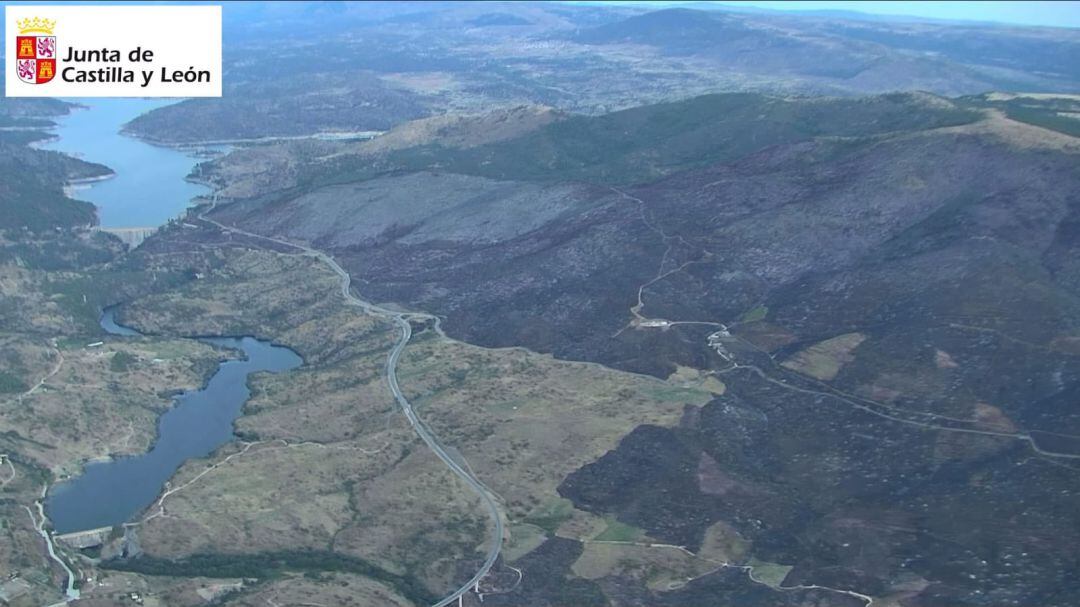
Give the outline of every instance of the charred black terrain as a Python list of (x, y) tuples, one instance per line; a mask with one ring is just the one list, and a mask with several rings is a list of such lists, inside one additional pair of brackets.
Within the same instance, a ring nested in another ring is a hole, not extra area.
[[(487, 346), (518, 346), (663, 377), (684, 366), (710, 371), (727, 384), (727, 392), (702, 409), (691, 409), (678, 428), (640, 426), (609, 454), (569, 476), (559, 490), (579, 508), (633, 525), (660, 540), (696, 551), (718, 523), (750, 543), (754, 560), (791, 566), (782, 585), (831, 588), (821, 604), (861, 604), (858, 594), (901, 599), (904, 605), (1065, 605), (1079, 590), (1075, 582), (1080, 416), (1080, 268), (1075, 261), (1080, 210), (1076, 139), (1015, 121), (985, 104), (914, 95), (846, 102), (708, 98), (593, 119), (559, 122), (510, 140), (459, 152), (431, 146), (391, 153), (368, 165), (344, 164), (342, 174), (365, 179), (328, 185), (325, 165), (306, 189), (226, 205), (214, 216), (251, 230), (315, 243), (338, 257), (368, 297), (439, 313), (452, 336)], [(604, 598), (626, 604), (713, 604), (732, 571), (722, 569), (672, 594), (602, 587)], [(537, 604), (557, 604), (565, 585), (545, 586), (559, 555), (573, 547), (549, 543), (516, 564), (533, 572), (517, 595)], [(729, 597), (742, 605), (812, 600), (740, 580)], [(557, 151), (586, 139), (597, 153), (572, 156)], [(597, 589), (583, 584), (574, 591), (593, 598)]]

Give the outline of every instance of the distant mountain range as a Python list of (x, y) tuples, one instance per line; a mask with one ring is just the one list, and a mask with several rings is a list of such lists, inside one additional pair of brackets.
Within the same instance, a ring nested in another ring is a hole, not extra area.
[[(979, 86), (985, 89), (1076, 91), (1080, 76), (1080, 32), (1045, 28), (980, 27), (949, 24), (841, 21), (775, 13), (745, 14), (684, 9), (667, 9), (580, 31), (573, 38), (587, 44), (633, 43), (654, 46), (666, 54), (705, 57), (721, 66), (814, 79), (834, 79), (839, 86), (856, 90), (878, 86), (890, 78), (894, 89), (924, 88), (941, 92), (977, 92)], [(939, 81), (946, 73), (959, 80), (954, 91), (942, 90), (946, 83)]]
[[(129, 131), (157, 142), (172, 143), (295, 135), (322, 131), (339, 132), (385, 130), (408, 120), (453, 111), (474, 112), (533, 104), (590, 114), (718, 92), (848, 95), (921, 90), (950, 96), (998, 91), (1080, 93), (1080, 30), (827, 17), (777, 12), (676, 9), (651, 10), (651, 5), (577, 5), (549, 3), (425, 3), (338, 5), (331, 3), (303, 11), (287, 6), (238, 6), (225, 8), (226, 37), (240, 42), (226, 56), (227, 77), (225, 99), (192, 101), (159, 109), (129, 125)], [(320, 45), (308, 44), (310, 31), (320, 31)]]

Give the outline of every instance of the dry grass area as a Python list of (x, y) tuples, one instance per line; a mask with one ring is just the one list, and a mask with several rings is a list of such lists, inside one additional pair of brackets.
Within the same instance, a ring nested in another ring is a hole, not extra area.
[[(172, 486), (184, 488), (164, 500), (164, 516), (155, 516), (140, 527), (144, 548), (154, 556), (181, 557), (197, 552), (244, 553), (299, 549), (330, 550), (361, 557), (397, 574), (414, 573), (442, 590), (450, 586), (453, 560), (471, 556), (471, 547), (484, 536), (485, 520), (466, 487), (459, 485), (421, 445), (413, 444), (411, 432), (400, 429), (375, 437), (386, 444), (373, 454), (359, 442), (285, 444), (275, 441), (258, 445), (238, 457), (239, 446), (224, 450), (215, 459), (217, 467), (185, 486), (213, 464), (193, 461), (174, 478)], [(428, 553), (417, 543), (427, 543)]]
[(1052, 130), (1010, 119), (1001, 110), (989, 109), (984, 111), (986, 118), (970, 124), (920, 133), (912, 136), (928, 136), (932, 133), (950, 132), (970, 134), (985, 135), (1023, 149), (1048, 149), (1075, 154), (1080, 152), (1080, 139)]
[(160, 509), (152, 509), (140, 530), (140, 539), (149, 552), (160, 557), (180, 557), (203, 552), (248, 552), (293, 547), (321, 548), (329, 544), (332, 538), (351, 518), (348, 493), (345, 487), (353, 461), (368, 459), (354, 451), (317, 449), (269, 443), (254, 446), (240, 454), (236, 445), (224, 450), (218, 455), (233, 458), (220, 462), (208, 473), (208, 462), (190, 462), (170, 482), (177, 492), (164, 498)]
[[(609, 518), (602, 518), (573, 508), (558, 529), (557, 535), (580, 540), (584, 545), (583, 552), (571, 567), (574, 574), (585, 579), (598, 579), (610, 576), (635, 578), (653, 590), (662, 591), (675, 589), (724, 566), (743, 562), (750, 544), (740, 537), (736, 531), (724, 523), (718, 523), (708, 529), (703, 545), (695, 554), (682, 547), (666, 544), (647, 536), (641, 530)], [(527, 551), (511, 549), (503, 554), (510, 563)], [(522, 543), (527, 543), (532, 537), (527, 537)]]
[(849, 333), (825, 340), (809, 347), (797, 353), (789, 359), (783, 362), (782, 366), (797, 372), (822, 380), (831, 380), (835, 378), (844, 365), (853, 360), (853, 352), (867, 337), (860, 333)]
[(317, 580), (300, 577), (291, 577), (263, 585), (231, 602), (235, 607), (280, 607), (306, 605), (317, 605), (351, 607), (364, 607), (377, 605), (381, 607), (410, 607), (411, 603), (384, 585), (365, 577), (343, 574), (324, 575)]
[[(214, 183), (220, 186), (219, 195), (229, 198), (244, 198), (295, 186), (305, 165), (329, 162), (339, 157), (348, 156), (373, 160), (388, 153), (413, 147), (434, 144), (447, 148), (463, 149), (514, 138), (564, 118), (566, 114), (545, 106), (521, 105), (516, 107), (501, 108), (480, 113), (454, 112), (405, 122), (369, 140), (343, 141), (308, 139), (282, 141), (240, 148), (213, 163), (212, 170)], [(420, 74), (407, 77), (403, 74), (398, 83), (423, 87), (444, 87), (443, 92), (453, 90), (454, 82), (441, 80), (437, 74)]]
[[(45, 293), (46, 273), (41, 271), (28, 270), (15, 265), (0, 264), (0, 299), (3, 303), (0, 315), (6, 330), (24, 333), (33, 333), (47, 335), (59, 335), (71, 333), (76, 328), (55, 297), (51, 297)], [(77, 275), (67, 272), (53, 272), (48, 275), (53, 281), (60, 281)]]
[(571, 568), (575, 574), (586, 579), (597, 579), (609, 576), (631, 577), (642, 580), (650, 588), (661, 591), (674, 588), (717, 569), (721, 566), (673, 547), (593, 542), (587, 542), (581, 555)]
[(37, 336), (18, 333), (0, 333), (0, 410), (18, 407), (20, 402), (40, 389), (39, 383), (54, 372), (61, 359), (55, 341)]
[(514, 138), (564, 118), (566, 114), (545, 106), (524, 105), (516, 107), (499, 109), (478, 114), (452, 113), (406, 122), (371, 140), (351, 145), (340, 153), (344, 154), (373, 155), (416, 146), (436, 144), (447, 148), (464, 149)]
[(741, 338), (757, 347), (770, 352), (781, 348), (797, 341), (796, 335), (787, 329), (764, 321), (760, 321), (736, 326), (734, 331)]
[(81, 589), (81, 597), (78, 604), (90, 607), (129, 607), (135, 604), (130, 597), (130, 593), (137, 593), (143, 601), (144, 607), (166, 607), (174, 605), (206, 605), (215, 597), (224, 597), (231, 588), (242, 587), (243, 580), (203, 578), (148, 577), (124, 572), (110, 571), (98, 571), (93, 574), (93, 582), (85, 583)]
[(532, 524), (525, 523), (512, 525), (508, 528), (507, 541), (502, 551), (502, 557), (508, 562), (513, 562), (537, 548), (546, 540), (547, 536), (545, 530)]
[[(361, 355), (372, 355), (389, 349), (396, 339), (390, 323), (364, 314), (357, 308), (347, 305), (341, 295), (337, 276), (317, 260), (304, 255), (286, 255), (243, 249), (229, 249), (206, 254), (211, 260), (202, 278), (175, 290), (144, 297), (123, 308), (123, 321), (145, 333), (191, 335), (252, 335), (291, 347), (304, 357), (307, 369), (316, 366), (320, 368)], [(164, 270), (179, 262), (162, 256), (151, 260)]]
[(742, 562), (750, 547), (750, 542), (744, 539), (735, 529), (725, 522), (720, 521), (707, 528), (702, 545), (697, 553), (701, 557), (713, 561), (732, 563), (738, 563)]
[(749, 562), (749, 566), (752, 567), (752, 577), (754, 580), (774, 588), (778, 588), (782, 586), (784, 580), (793, 568), (793, 566), (763, 561), (752, 558)]
[(435, 458), (404, 423), (384, 382), (383, 364), (395, 337), (390, 323), (366, 315), (343, 301), (335, 274), (310, 257), (243, 251), (230, 253), (226, 264), (181, 291), (141, 299), (127, 311), (126, 321), (147, 331), (205, 334), (253, 334), (293, 348), (305, 358), (305, 365), (289, 373), (256, 375), (251, 379), (252, 397), (236, 428), (253, 446), (229, 445), (208, 461), (189, 462), (170, 483), (177, 491), (164, 501), (164, 516), (152, 516), (140, 529), (141, 544), (150, 555), (173, 558), (199, 553), (254, 553), (293, 549), (330, 550), (364, 559), (394, 573), (416, 575), (434, 592), (444, 591), (457, 580), (456, 562), (475, 556), (488, 533), (487, 522), (475, 496)]
[(311, 441), (327, 444), (355, 440), (366, 450), (382, 450), (392, 439), (399, 440), (398, 434), (387, 432), (392, 427), (405, 428), (382, 376), (389, 345), (383, 338), (392, 334), (386, 326), (381, 333), (369, 335), (368, 340), (355, 345), (366, 345), (371, 349), (340, 360), (335, 358), (323, 364), (304, 366), (285, 375), (263, 375), (252, 381), (252, 396), (236, 426), (241, 435), (255, 439), (283, 439), (291, 441)]
[(667, 378), (668, 383), (685, 388), (701, 389), (718, 396), (724, 394), (726, 387), (722, 382), (713, 375), (706, 374), (700, 370), (689, 367), (681, 366), (677, 366), (677, 370)]
[(1014, 433), (1018, 431), (1017, 425), (1000, 408), (987, 403), (979, 402), (974, 405), (972, 418), (976, 421), (979, 428), (989, 431), (994, 431), (1008, 433)]
[[(150, 296), (127, 309), (124, 321), (153, 332), (254, 334), (297, 349), (307, 364), (289, 373), (253, 377), (251, 399), (236, 427), (252, 445), (233, 444), (206, 461), (187, 463), (170, 484), (178, 490), (164, 500), (163, 516), (152, 513), (138, 532), (144, 549), (154, 556), (178, 557), (201, 552), (257, 552), (299, 548), (329, 550), (362, 558), (390, 572), (416, 575), (432, 592), (444, 591), (460, 579), (456, 566), (481, 554), (490, 527), (474, 496), (416, 438), (390, 398), (382, 368), (395, 335), (389, 324), (343, 303), (335, 275), (312, 258), (253, 251), (234, 251), (212, 272), (178, 292)], [(554, 505), (554, 526), (579, 537), (600, 535), (607, 527), (604, 520), (560, 506), (556, 487), (568, 473), (602, 455), (638, 424), (675, 424), (686, 406), (702, 405), (723, 389), (685, 371), (671, 382), (611, 370), (594, 364), (567, 362), (520, 349), (485, 349), (445, 339), (419, 326), (399, 365), (399, 381), (421, 417), (500, 496), (508, 521), (508, 556), (520, 557), (536, 547), (546, 531), (523, 522), (550, 501)], [(685, 577), (682, 564), (664, 580)]]
[[(453, 566), (458, 559), (469, 558), (486, 533), (484, 514), (471, 493), (405, 431), (398, 428), (381, 437), (392, 444), (372, 453), (358, 442), (286, 444), (275, 441), (258, 445), (240, 454), (238, 445), (222, 451), (215, 462), (190, 462), (172, 481), (173, 487), (183, 487), (165, 499), (160, 510), (153, 510), (138, 531), (144, 550), (157, 557), (180, 558), (196, 553), (247, 554), (292, 550), (331, 551), (358, 557), (396, 574), (420, 577), (434, 593), (447, 590), (455, 581)], [(217, 467), (202, 475), (212, 464)]]
[(85, 340), (47, 347), (21, 339), (10, 351), (21, 354), (24, 368), (30, 369), (32, 392), (11, 396), (0, 407), (0, 428), (30, 440), (20, 441), (19, 452), (62, 478), (77, 473), (85, 461), (145, 452), (153, 440), (158, 417), (172, 404), (169, 391), (197, 389), (227, 354), (202, 343), (189, 340), (149, 338), (107, 338), (102, 346), (88, 347)]
[(12, 462), (13, 457), (8, 453), (0, 464), (0, 583), (8, 582), (10, 574), (16, 573), (30, 585), (28, 594), (21, 597), (25, 605), (50, 605), (63, 598), (56, 581), (60, 579), (58, 570), (54, 569), (47, 558), (42, 540), (34, 528), (25, 506), (33, 507), (33, 500), (39, 496), (46, 479), (32, 468), (17, 462)]
[(993, 92), (986, 95), (986, 98), (992, 101), (1005, 101), (1020, 98), (1028, 98), (1042, 100), (1064, 99), (1069, 100), (1076, 100), (1080, 101), (1080, 95), (1060, 93), (1040, 93), (1022, 92), (1018, 93), (1000, 92)]
[(598, 365), (563, 361), (521, 349), (487, 349), (431, 338), (410, 346), (400, 362), (399, 379), (408, 397), (438, 435), (461, 451), (478, 475), (502, 496), (512, 520), (523, 517), (545, 500), (556, 496), (555, 488), (571, 472), (614, 448), (622, 437), (641, 424), (671, 425), (677, 422), (686, 405), (701, 405), (712, 399), (712, 393), (699, 387), (686, 388), (653, 378), (616, 371)]

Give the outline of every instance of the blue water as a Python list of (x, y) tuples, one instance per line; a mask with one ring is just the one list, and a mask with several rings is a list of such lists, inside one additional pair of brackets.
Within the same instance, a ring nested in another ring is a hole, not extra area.
[[(200, 338), (205, 343), (244, 351), (247, 359), (224, 361), (204, 388), (178, 396), (175, 405), (159, 419), (157, 442), (147, 454), (87, 465), (83, 474), (52, 489), (46, 501), (47, 513), (57, 532), (62, 533), (118, 525), (128, 521), (151, 505), (160, 494), (165, 483), (186, 460), (205, 457), (234, 438), (233, 424), (250, 395), (247, 385), (248, 375), (261, 371), (278, 372), (298, 367), (303, 361), (293, 350), (248, 337), (238, 338)], [(130, 336), (138, 333), (115, 322), (113, 309), (108, 309), (102, 317), (101, 326), (110, 333)]]
[(117, 173), (111, 179), (78, 186), (72, 197), (94, 203), (97, 207), (101, 227), (156, 227), (181, 214), (194, 197), (208, 193), (208, 188), (184, 180), (199, 159), (186, 152), (152, 145), (118, 133), (124, 124), (143, 113), (176, 101), (157, 99), (104, 98), (71, 100), (89, 108), (73, 110), (71, 114), (57, 119), (58, 128), (53, 132), (60, 138), (41, 144), (41, 148), (59, 151), (93, 162), (104, 164)]

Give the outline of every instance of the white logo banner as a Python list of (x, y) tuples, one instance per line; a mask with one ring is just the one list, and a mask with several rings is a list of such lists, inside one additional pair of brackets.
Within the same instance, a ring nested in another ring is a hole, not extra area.
[(220, 97), (222, 88), (221, 45), (221, 6), (124, 6), (6, 5), (5, 10), (5, 95), (9, 97)]

